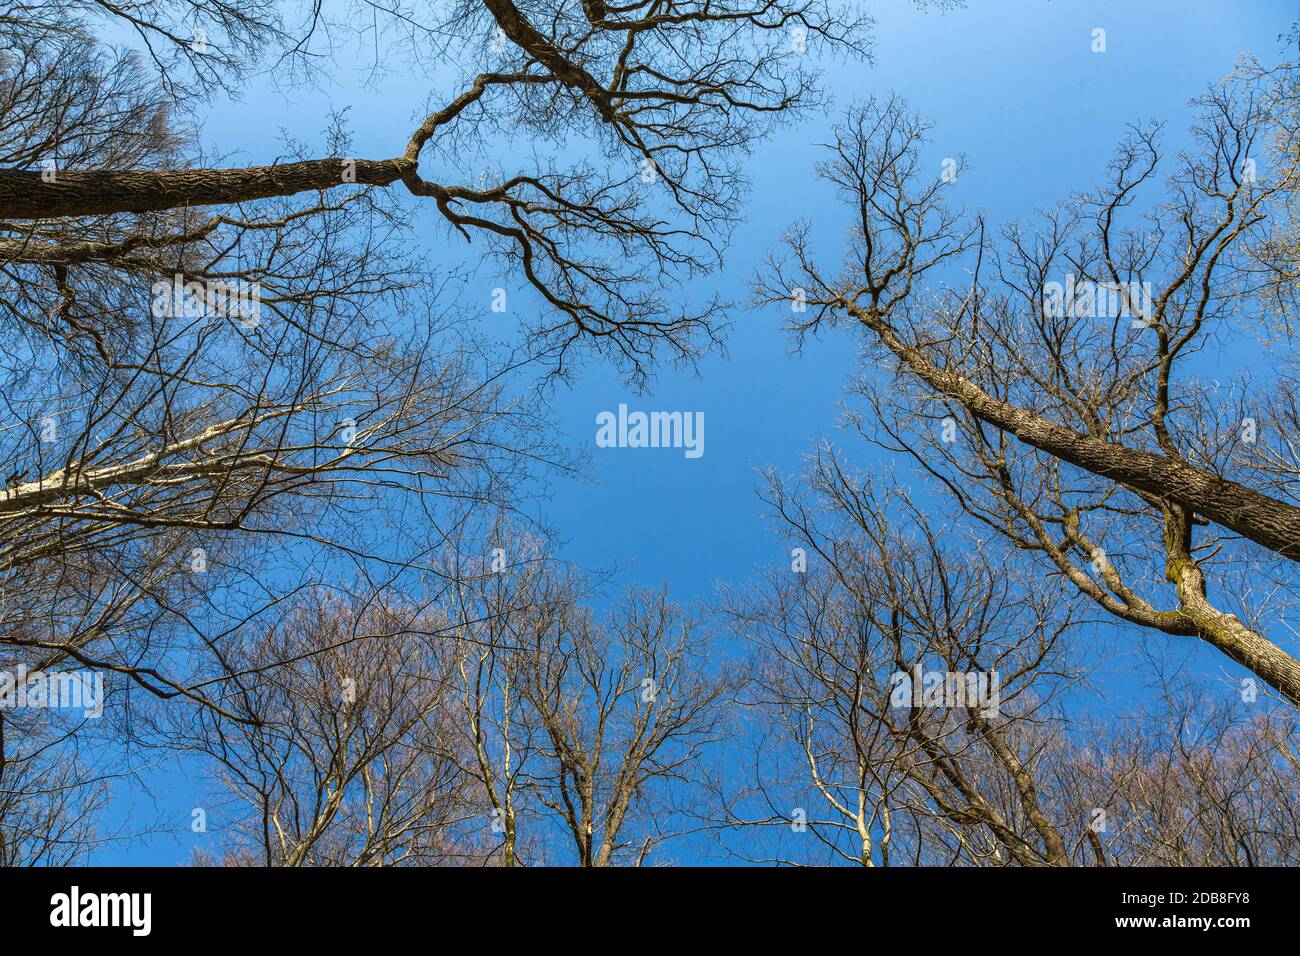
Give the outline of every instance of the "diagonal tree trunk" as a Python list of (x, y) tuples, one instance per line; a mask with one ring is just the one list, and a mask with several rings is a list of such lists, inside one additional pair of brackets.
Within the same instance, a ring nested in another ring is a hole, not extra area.
[(992, 396), (969, 379), (935, 365), (920, 350), (904, 343), (880, 315), (845, 298), (836, 303), (878, 336), (879, 340), (919, 378), (942, 394), (961, 403), (977, 418), (1016, 436), (1020, 441), (1083, 469), (1159, 499), (1171, 499), (1186, 508), (1290, 560), (1300, 561), (1300, 509), (1237, 483), (1206, 472), (1182, 460), (1091, 437)]

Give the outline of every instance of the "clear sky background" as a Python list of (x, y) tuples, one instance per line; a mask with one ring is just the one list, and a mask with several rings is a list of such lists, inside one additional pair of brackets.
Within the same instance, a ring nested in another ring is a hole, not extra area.
[[(905, 0), (867, 4), (877, 19), (875, 65), (827, 63), (826, 85), (839, 108), (873, 94), (897, 93), (934, 122), (932, 152), (936, 160), (965, 153), (968, 163), (951, 201), (986, 210), (994, 221), (1023, 219), (1099, 181), (1126, 124), (1154, 117), (1166, 121), (1169, 152), (1185, 143), (1190, 100), (1249, 50), (1271, 59), (1298, 10), (1293, 2), (1200, 0), (973, 0), (968, 9), (926, 13)], [(585, 480), (557, 480), (543, 512), (566, 542), (565, 556), (587, 567), (626, 566), (619, 583), (655, 585), (669, 581), (678, 600), (708, 599), (719, 582), (742, 582), (757, 568), (785, 558), (785, 551), (762, 519), (755, 468), (770, 465), (791, 473), (818, 436), (837, 437), (838, 404), (854, 362), (855, 340), (848, 334), (830, 336), (792, 357), (779, 310), (739, 313), (727, 339), (728, 356), (709, 357), (694, 374), (662, 370), (645, 394), (630, 393), (613, 371), (592, 364), (553, 398), (552, 417), (563, 441), (576, 450), (593, 452), (596, 414), (626, 401), (632, 408), (705, 412), (705, 455), (694, 460), (673, 449), (595, 449)], [(421, 81), (404, 76), (373, 90), (344, 66), (332, 87), (285, 92), (253, 84), (240, 103), (215, 103), (206, 113), (204, 141), (240, 162), (269, 163), (280, 153), (280, 132), (317, 144), (329, 109), (347, 107), (357, 155), (377, 157), (400, 154), (426, 92)], [(698, 295), (744, 300), (750, 276), (793, 219), (810, 217), (827, 253), (837, 257), (845, 217), (837, 203), (811, 176), (831, 119), (814, 118), (766, 143), (747, 163), (753, 191), (723, 276), (699, 284)], [(98, 851), (92, 863), (185, 863), (201, 837), (188, 832), (196, 788), (177, 767), (166, 767), (123, 783), (113, 814), (119, 820), (164, 817), (176, 830)], [(464, 256), (427, 212), (422, 213), (431, 256)], [(484, 276), (481, 302), (470, 296), (469, 310), (481, 306), (484, 324), (509, 320), (488, 310), (489, 288), (500, 281)], [(1091, 52), (1093, 28), (1107, 30), (1107, 52)], [(849, 445), (850, 456), (859, 467), (872, 464), (866, 448)]]

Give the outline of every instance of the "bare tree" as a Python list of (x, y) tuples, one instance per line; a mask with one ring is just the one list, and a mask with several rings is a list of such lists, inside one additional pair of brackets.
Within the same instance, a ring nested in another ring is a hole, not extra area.
[(935, 532), (905, 493), (881, 493), (822, 447), (813, 461), (806, 489), (769, 475), (766, 496), (796, 548), (793, 567), (773, 571), (751, 595), (731, 594), (725, 608), (755, 652), (747, 708), (754, 713), (759, 741), (750, 792), (732, 798), (729, 817), (744, 830), (762, 827), (790, 831), (802, 845), (781, 841), (780, 860), (809, 861), (821, 850), (830, 858), (870, 866), (904, 863), (1062, 865), (1069, 862), (1061, 829), (1046, 813), (1035, 777), (1046, 742), (1061, 725), (1060, 693), (1072, 684), (1062, 645), (1075, 616), (1058, 588), (1039, 588), (993, 547)]
[(1035, 232), (1010, 224), (994, 240), (984, 222), (946, 210), (941, 197), (953, 178), (928, 174), (920, 152), (926, 128), (897, 99), (854, 109), (841, 126), (822, 174), (842, 191), (856, 213), (844, 273), (833, 277), (819, 269), (809, 250), (807, 224), (790, 232), (788, 251), (759, 282), (760, 299), (794, 304), (793, 324), (800, 335), (845, 323), (866, 335), (874, 363), (895, 374), (864, 375), (856, 387), (871, 409), (854, 420), (865, 438), (910, 456), (982, 528), (1045, 560), (1049, 569), (1116, 618), (1147, 630), (1204, 640), (1294, 703), (1300, 702), (1300, 669), (1285, 620), (1291, 564), (1300, 554), (1300, 510), (1294, 502), (1293, 406), (1289, 350), (1269, 381), (1240, 379), (1225, 390), (1193, 359), (1223, 333), (1259, 336), (1254, 314), (1262, 286), (1254, 250), (1263, 223), (1297, 187), (1289, 166), (1268, 173), (1251, 162), (1273, 130), (1276, 98), (1248, 77), (1215, 87), (1201, 99), (1194, 151), (1175, 159), (1164, 202), (1140, 204), (1162, 165), (1157, 128), (1137, 127), (1119, 149), (1106, 186), (1054, 211)]
[[(125, 6), (82, 0), (41, 0), (0, 9), (0, 566), (0, 643), (14, 664), (92, 668), (163, 699), (188, 698), (222, 721), (241, 634), (295, 594), (352, 572), (374, 591), (407, 586), (427, 568), (449, 506), (517, 500), (523, 480), (556, 459), (537, 437), (535, 407), (508, 394), (518, 375), (566, 375), (583, 353), (604, 354), (641, 382), (657, 356), (688, 360), (713, 341), (724, 313), (714, 300), (683, 307), (673, 289), (717, 266), (743, 193), (743, 153), (785, 116), (820, 102), (802, 40), (863, 53), (866, 23), (816, 0), (751, 4), (480, 3), (357, 5), (335, 14), (315, 5), (156, 0)], [(382, 69), (427, 79), (410, 130), (374, 157), (359, 155), (337, 116), (321, 116), (322, 143), (284, 143), (266, 165), (241, 165), (216, 152), (201, 110), (211, 90), (238, 91), (252, 69), (286, 82), (308, 81), (344, 39), (386, 48)], [(519, 353), (486, 347), (461, 316), (460, 277), (430, 269), (417, 254), (412, 213), (429, 210), (450, 235), (532, 292)], [(317, 850), (309, 829), (280, 847), (286, 861)], [(11, 724), (10, 753), (27, 751)]]
[[(56, 280), (58, 267), (79, 275), (87, 265), (136, 273), (187, 246), (275, 227), (258, 200), (300, 196), (294, 215), (308, 218), (335, 207), (380, 203), (385, 186), (431, 202), (453, 235), (482, 242), (537, 293), (545, 311), (532, 328), (534, 342), (563, 365), (573, 348), (591, 348), (620, 360), (634, 377), (644, 377), (646, 360), (661, 345), (677, 358), (694, 355), (697, 337), (712, 338), (717, 303), (683, 312), (661, 297), (662, 288), (717, 264), (719, 246), (736, 214), (742, 183), (735, 161), (778, 118), (819, 101), (803, 53), (808, 38), (851, 53), (865, 49), (864, 21), (844, 17), (820, 0), (729, 4), (640, 2), (614, 8), (599, 3), (490, 1), (387, 11), (386, 27), (407, 31), (404, 42), (389, 44), (387, 57), (438, 58), (465, 71), (461, 87), (427, 109), (406, 143), (381, 158), (353, 157), (341, 141), (328, 156), (240, 168), (209, 167), (200, 155), (182, 155), (169, 115), (174, 101), (150, 87), (138, 62), (108, 57), (77, 24), (83, 7), (51, 1), (49, 15), (30, 25), (1, 21), (17, 52), (6, 58), (12, 117), (0, 157), (0, 208), (8, 257)], [(495, 131), (504, 125), (539, 140), (540, 166), (477, 176), (462, 160), (487, 148)], [(227, 45), (227, 53), (285, 44), (268, 5), (225, 27), (248, 41)], [(563, 165), (546, 143), (590, 142), (609, 153), (604, 165)], [(131, 24), (145, 35), (180, 39), (168, 24), (169, 3), (148, 5)], [(196, 19), (223, 15), (217, 4), (194, 4)], [(676, 221), (666, 220), (656, 196), (678, 212)], [(77, 57), (93, 66), (86, 73), (69, 67)], [(216, 247), (231, 252), (231, 239), (215, 240)], [(209, 70), (222, 64), (199, 56)], [(58, 27), (54, 10), (70, 18)]]
[(724, 667), (708, 674), (707, 643), (698, 620), (669, 602), (667, 591), (630, 591), (605, 623), (584, 614), (573, 615), (559, 632), (533, 631), (533, 643), (524, 650), (522, 692), (527, 702), (526, 717), (544, 737), (532, 777), (538, 800), (563, 823), (580, 866), (607, 866), (620, 862), (642, 864), (661, 843), (686, 827), (685, 811), (702, 777), (704, 752), (719, 742), (723, 728), (722, 703), (730, 685)]
[(536, 540), (515, 539), (502, 550), (503, 566), (475, 562), (476, 573), (461, 572), (451, 577), (461, 583), (457, 617), (463, 621), (458, 654), (461, 704), (473, 756), (465, 771), (477, 781), (486, 802), (485, 818), (500, 842), (500, 863), (509, 866), (571, 860), (579, 866), (641, 865), (663, 842), (690, 829), (702, 792), (706, 752), (719, 742), (730, 680), (725, 668), (709, 663), (700, 621), (670, 602), (666, 591), (629, 591), (604, 621), (582, 603), (591, 586), (557, 565)]
[(1216, 866), (1294, 866), (1300, 852), (1296, 782), (1300, 774), (1295, 748), (1296, 718), (1293, 710), (1261, 710), (1156, 664), (1150, 683), (1152, 701), (1115, 717), (1079, 727), (1069, 746), (1060, 746), (1042, 776), (1084, 862), (1095, 865)]
[(530, 830), (535, 819), (529, 776), (538, 751), (538, 734), (525, 718), (519, 659), (529, 634), (554, 635), (567, 615), (573, 613), (579, 590), (575, 579), (560, 575), (538, 540), (516, 535), (505, 523), (496, 523), (488, 539), (494, 542), (491, 555), (469, 555), (459, 549), (452, 552), (444, 578), (451, 583), (448, 613), (456, 623), (457, 712), (463, 723), (468, 752), (462, 770), (474, 782), (483, 812), (482, 822), (498, 846), (494, 860), (507, 868), (541, 860), (546, 841)]
[(63, 866), (84, 863), (92, 851), (104, 842), (105, 835), (97, 829), (97, 818), (108, 802), (110, 778), (72, 744), (77, 724), (51, 718), (51, 712), (0, 708), (0, 866)]
[(176, 739), (190, 756), (205, 755), (216, 767), (228, 796), (204, 812), (204, 825), (219, 836), (226, 859), (254, 858), (262, 865), (363, 866), (458, 863), (483, 857), (486, 843), (463, 825), (474, 812), (465, 778), (459, 770), (463, 741), (449, 697), (453, 672), (452, 644), (430, 616), (376, 597), (360, 604), (317, 592), (285, 611), (274, 626), (254, 632), (243, 646), (228, 653), (232, 674), (221, 682), (220, 713), (208, 707), (181, 716), (183, 731)]
[(745, 708), (752, 714), (755, 752), (747, 785), (721, 788), (723, 843), (729, 852), (752, 861), (878, 865), (1274, 865), (1288, 863), (1296, 854), (1294, 710), (1253, 706), (1153, 660), (1149, 684), (1117, 713), (1088, 713), (1104, 696), (1090, 692), (1083, 675), (1096, 667), (1097, 641), (1087, 639), (1086, 601), (1061, 581), (1048, 586), (998, 538), (987, 543), (933, 530), (925, 513), (902, 491), (882, 492), (824, 447), (813, 457), (806, 483), (794, 485), (770, 474), (765, 496), (797, 551), (793, 567), (775, 569), (750, 592), (730, 594), (724, 608), (754, 650)]

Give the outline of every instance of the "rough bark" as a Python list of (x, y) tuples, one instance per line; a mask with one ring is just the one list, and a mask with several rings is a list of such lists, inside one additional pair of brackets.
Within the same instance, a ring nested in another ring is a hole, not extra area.
[(850, 314), (867, 326), (912, 372), (937, 391), (961, 403), (978, 418), (1063, 461), (1159, 499), (1168, 499), (1289, 559), (1300, 561), (1300, 509), (1237, 483), (1206, 472), (1181, 459), (1142, 450), (1088, 436), (992, 396), (965, 377), (935, 365), (917, 349), (906, 345), (883, 319), (868, 309), (846, 300), (842, 304)]
[(336, 157), (275, 165), (228, 169), (198, 169), (163, 171), (57, 171), (51, 181), (45, 181), (40, 172), (0, 170), (0, 219), (37, 219), (149, 212), (191, 206), (223, 205), (354, 184), (388, 186), (415, 169), (415, 160), (404, 158), (376, 161)]

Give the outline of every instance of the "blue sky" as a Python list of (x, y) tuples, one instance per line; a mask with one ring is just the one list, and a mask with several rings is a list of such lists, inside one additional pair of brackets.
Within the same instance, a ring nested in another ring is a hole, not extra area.
[[(902, 0), (867, 5), (877, 19), (875, 65), (827, 63), (826, 85), (839, 108), (873, 94), (897, 93), (934, 122), (933, 156), (965, 155), (969, 163), (957, 186), (956, 201), (988, 211), (994, 220), (1024, 219), (1098, 180), (1126, 124), (1152, 117), (1167, 121), (1169, 147), (1180, 146), (1191, 114), (1186, 103), (1248, 50), (1270, 57), (1297, 13), (1295, 4), (1264, 0), (1230, 4), (1205, 0), (1113, 0), (977, 0), (966, 10), (927, 13)], [(668, 580), (679, 600), (707, 599), (718, 581), (739, 582), (785, 554), (763, 521), (754, 468), (770, 465), (791, 473), (818, 435), (833, 435), (846, 380), (854, 365), (855, 340), (846, 334), (827, 337), (792, 357), (779, 311), (739, 312), (727, 340), (728, 355), (707, 358), (694, 374), (662, 370), (644, 395), (631, 393), (612, 370), (591, 364), (553, 399), (552, 417), (564, 443), (585, 453), (594, 450), (596, 414), (625, 402), (634, 408), (705, 412), (706, 453), (688, 460), (679, 449), (595, 449), (586, 480), (557, 479), (544, 513), (567, 542), (566, 556), (587, 567), (627, 566), (620, 582), (654, 585)], [(317, 144), (329, 108), (347, 108), (358, 155), (383, 156), (400, 153), (424, 94), (418, 79), (398, 78), (378, 90), (349, 82), (346, 69), (335, 86), (291, 93), (251, 87), (240, 103), (215, 103), (208, 112), (204, 138), (236, 161), (269, 162), (279, 153), (278, 132)], [(845, 220), (840, 208), (811, 175), (831, 120), (814, 118), (764, 144), (746, 163), (753, 191), (722, 276), (700, 282), (691, 294), (744, 300), (750, 276), (793, 219), (810, 218), (830, 255), (836, 255)], [(112, 847), (95, 856), (95, 863), (177, 863), (187, 861), (194, 838), (187, 829), (194, 788), (179, 772), (169, 769), (132, 782), (132, 790), (147, 781), (154, 794), (122, 793), (116, 813), (161, 811), (177, 824), (176, 838), (162, 834), (139, 845)], [(445, 232), (429, 229), (430, 255), (445, 255)], [(1092, 30), (1106, 29), (1107, 51), (1092, 53)], [(489, 277), (483, 277), (483, 322), (502, 321), (487, 310)], [(872, 464), (865, 449), (853, 448), (855, 464)]]
[[(1186, 104), (1212, 79), (1226, 73), (1243, 50), (1272, 51), (1293, 10), (1285, 4), (1148, 3), (1021, 2), (972, 4), (977, 9), (921, 14), (907, 3), (878, 4), (876, 65), (829, 65), (827, 83), (840, 106), (876, 93), (896, 92), (935, 123), (931, 153), (937, 158), (965, 153), (970, 167), (961, 176), (954, 201), (987, 210), (996, 219), (1024, 219), (1100, 179), (1126, 123), (1157, 116), (1168, 120), (1170, 145), (1179, 143), (1190, 114)], [(557, 396), (557, 419), (577, 444), (593, 442), (595, 413), (624, 401), (637, 408), (704, 410), (708, 450), (700, 460), (686, 460), (680, 452), (654, 449), (598, 451), (593, 485), (559, 485), (548, 515), (570, 540), (573, 557), (586, 564), (634, 563), (629, 576), (646, 584), (669, 580), (681, 598), (707, 597), (716, 580), (736, 580), (773, 559), (779, 542), (764, 529), (754, 492), (754, 467), (768, 465), (792, 471), (817, 434), (832, 434), (856, 344), (849, 334), (832, 336), (791, 357), (779, 310), (739, 313), (727, 342), (728, 357), (706, 360), (695, 375), (662, 373), (647, 396), (631, 396), (612, 372), (591, 368), (570, 392)], [(829, 257), (835, 257), (846, 221), (839, 205), (810, 174), (827, 134), (826, 119), (783, 133), (752, 159), (752, 198), (719, 287), (728, 298), (744, 298), (746, 281), (794, 218), (811, 217)], [(1091, 53), (1091, 30), (1099, 25), (1107, 30), (1107, 53)]]

